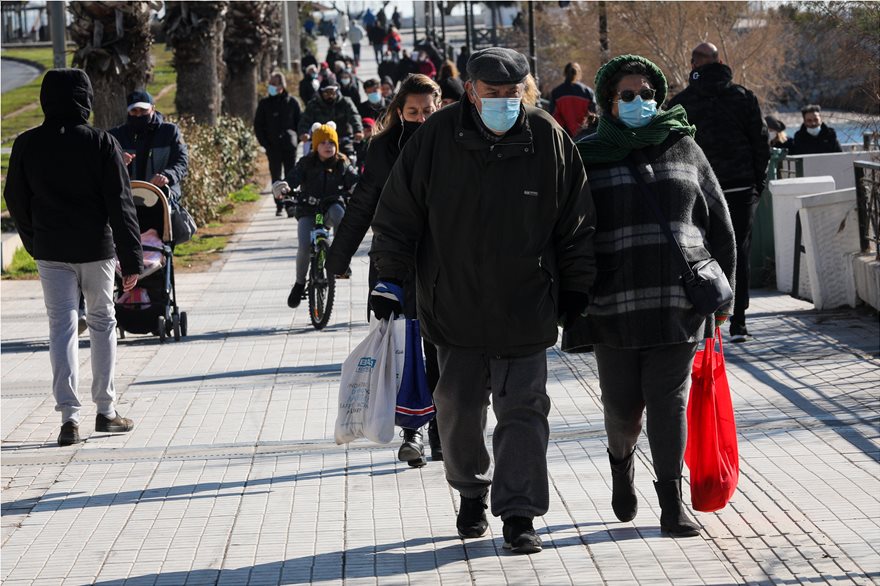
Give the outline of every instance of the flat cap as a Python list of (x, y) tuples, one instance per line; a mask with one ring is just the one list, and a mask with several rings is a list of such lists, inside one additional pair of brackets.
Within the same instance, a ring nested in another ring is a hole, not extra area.
[(502, 47), (491, 47), (472, 53), (467, 63), (467, 73), (470, 78), (494, 85), (513, 84), (522, 82), (529, 73), (530, 69), (527, 58), (517, 51)]

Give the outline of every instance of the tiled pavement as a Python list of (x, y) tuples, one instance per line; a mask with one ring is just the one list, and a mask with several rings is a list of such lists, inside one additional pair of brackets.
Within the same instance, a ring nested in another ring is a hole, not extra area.
[[(292, 279), (295, 223), (275, 216), (267, 199), (252, 225), (229, 250), (225, 263), (208, 272), (178, 276), (180, 303), (190, 316), (190, 336), (180, 343), (158, 344), (156, 338), (131, 336), (119, 343), (118, 382), (120, 410), (138, 424), (131, 434), (93, 434), (93, 407), (86, 401), (83, 445), (61, 449), (54, 444), (59, 422), (51, 401), (46, 321), (38, 282), (2, 282), (2, 582), (5, 586), (111, 584), (589, 584), (880, 583), (880, 505), (878, 407), (880, 333), (876, 316), (851, 310), (817, 313), (809, 305), (778, 294), (755, 292), (749, 325), (756, 338), (745, 345), (725, 347), (739, 426), (742, 477), (732, 504), (718, 513), (695, 515), (706, 528), (701, 538), (676, 540), (660, 537), (647, 441), (641, 440), (636, 474), (642, 507), (634, 523), (620, 523), (613, 517), (595, 363), (592, 355), (568, 356), (550, 348), (551, 441), (548, 453), (551, 487), (551, 511), (535, 523), (547, 547), (537, 556), (513, 557), (501, 549), (500, 521), (493, 519), (487, 537), (462, 543), (454, 531), (457, 498), (445, 484), (441, 463), (414, 470), (395, 460), (396, 444), (335, 446), (332, 439), (341, 361), (365, 334), (367, 243), (355, 259), (352, 280), (340, 283), (331, 326), (319, 333), (309, 328), (305, 308), (291, 312), (284, 304)], [(81, 388), (89, 389), (88, 341), (81, 342)]]

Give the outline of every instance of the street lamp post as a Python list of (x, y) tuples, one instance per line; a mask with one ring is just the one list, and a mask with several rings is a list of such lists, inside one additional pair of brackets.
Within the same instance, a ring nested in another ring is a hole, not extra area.
[(51, 35), (53, 51), (53, 68), (66, 68), (66, 62), (65, 52), (66, 36), (65, 1), (49, 1), (47, 5), (50, 17)]
[(538, 75), (537, 68), (536, 43), (536, 33), (534, 9), (534, 0), (528, 0), (528, 14), (529, 22), (528, 26), (529, 42), (529, 57), (531, 72), (533, 76), (537, 79)]

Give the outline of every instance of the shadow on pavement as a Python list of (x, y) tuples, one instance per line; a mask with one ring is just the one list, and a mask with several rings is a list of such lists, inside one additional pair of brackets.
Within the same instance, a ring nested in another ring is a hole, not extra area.
[(270, 375), (309, 374), (340, 375), (342, 366), (341, 362), (323, 365), (311, 365), (296, 367), (284, 367), (231, 371), (219, 373), (151, 380), (131, 383), (129, 387), (205, 381), (220, 379), (254, 377)]

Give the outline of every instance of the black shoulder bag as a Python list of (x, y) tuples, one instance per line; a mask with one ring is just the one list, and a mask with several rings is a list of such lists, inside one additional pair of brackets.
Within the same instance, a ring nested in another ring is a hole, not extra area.
[(729, 282), (717, 261), (713, 258), (698, 261), (691, 265), (688, 261), (683, 251), (672, 233), (668, 223), (657, 203), (655, 195), (649, 188), (643, 177), (632, 160), (628, 160), (629, 167), (647, 202), (655, 216), (669, 243), (679, 253), (674, 255), (680, 266), (680, 276), (686, 295), (700, 315), (707, 316), (730, 303), (734, 296)]

